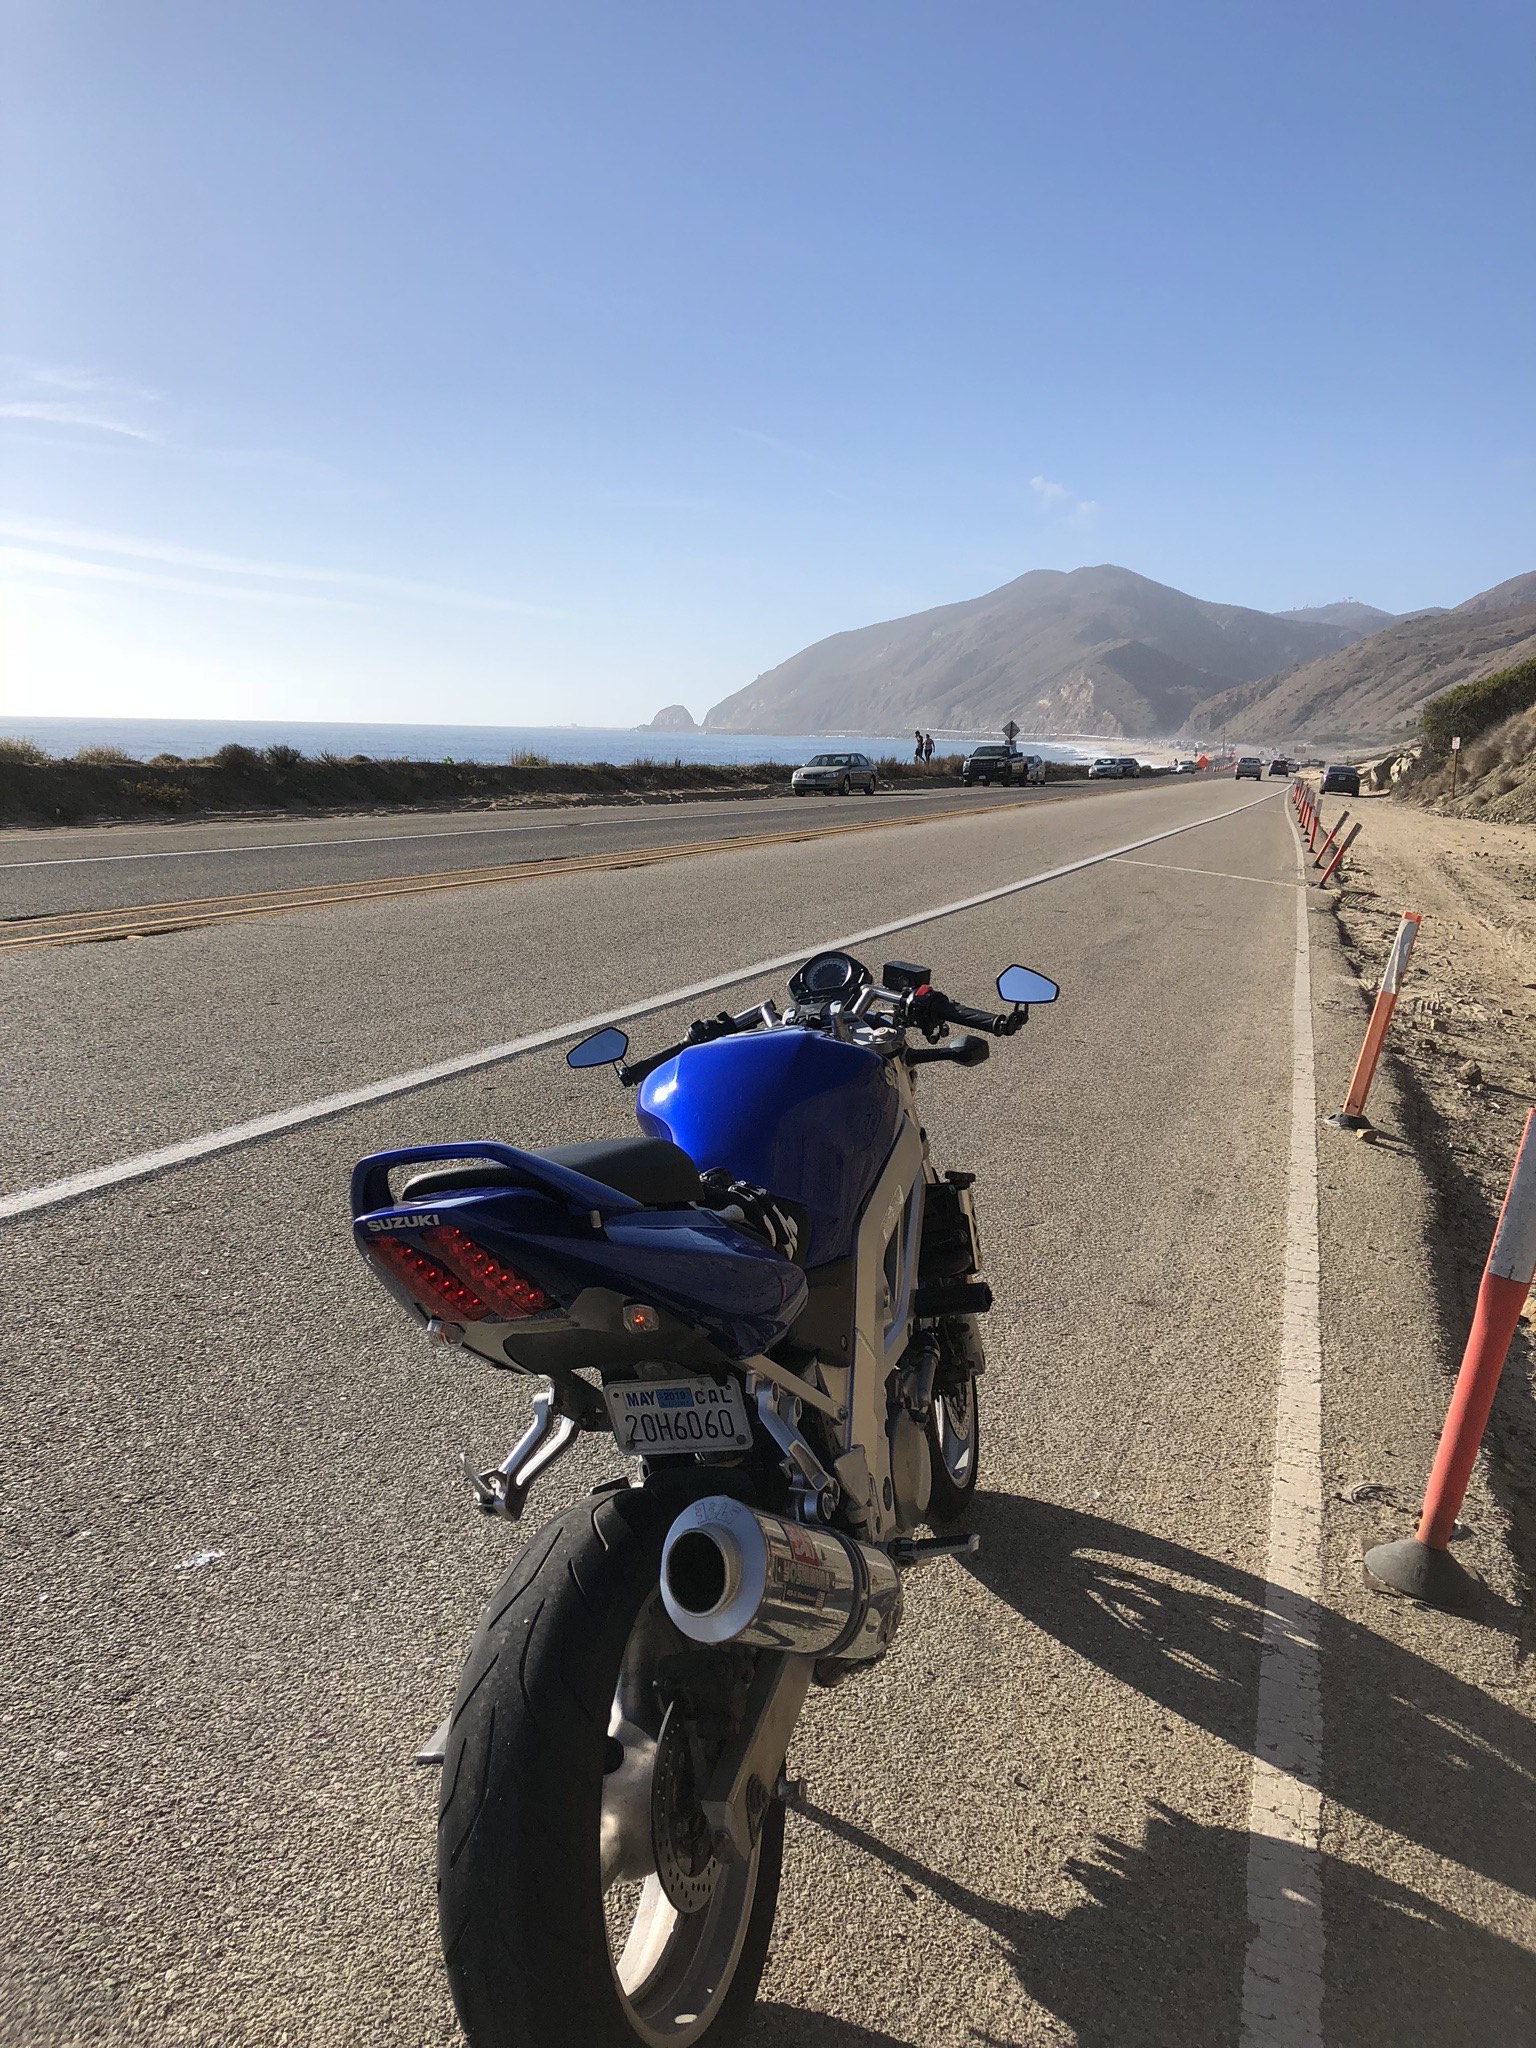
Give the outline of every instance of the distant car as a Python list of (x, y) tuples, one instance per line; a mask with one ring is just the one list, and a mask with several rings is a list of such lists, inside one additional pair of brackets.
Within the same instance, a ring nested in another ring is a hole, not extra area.
[(1140, 762), (1134, 757), (1125, 756), (1117, 758), (1120, 773), (1123, 777), (1134, 778), (1139, 776), (1140, 770)]
[(1322, 793), (1346, 794), (1358, 798), (1360, 791), (1360, 777), (1358, 768), (1351, 764), (1335, 764), (1326, 767), (1321, 786)]
[(1177, 775), (1193, 774), (1197, 772), (1197, 765), (1193, 760), (1183, 759), (1173, 764), (1172, 772)]
[(856, 787), (871, 796), (875, 793), (879, 779), (873, 761), (863, 753), (820, 753), (792, 773), (791, 792), (797, 796), (810, 793), (848, 796)]
[(1263, 764), (1258, 756), (1245, 756), (1238, 759), (1235, 770), (1235, 779), (1243, 779), (1247, 777), (1256, 780), (1261, 780), (1263, 775)]
[(1293, 772), (1292, 765), (1284, 756), (1274, 757), (1270, 763), (1268, 772), (1271, 777), (1288, 777)]
[(1123, 773), (1119, 757), (1097, 757), (1090, 765), (1088, 771), (1088, 779), (1119, 779)]
[(974, 748), (961, 765), (961, 779), (964, 786), (970, 787), (979, 783), (988, 786), (995, 782), (1003, 785), (1045, 782), (1045, 763), (1041, 756), (1024, 754), (1010, 745), (987, 744)]

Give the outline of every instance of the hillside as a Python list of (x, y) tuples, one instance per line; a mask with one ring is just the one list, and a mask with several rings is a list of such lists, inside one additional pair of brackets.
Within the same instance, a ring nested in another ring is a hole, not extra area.
[(1283, 611), (1272, 615), (1282, 619), (1312, 622), (1356, 628), (1362, 636), (1377, 632), (1396, 622), (1399, 616), (1354, 600), (1347, 600), (1331, 604)]
[(1215, 694), (1189, 715), (1184, 730), (1191, 737), (1210, 736), (1230, 727), (1254, 742), (1301, 739), (1363, 741), (1389, 738), (1410, 724), (1428, 699), (1453, 686), (1517, 664), (1536, 653), (1536, 574), (1516, 577), (1446, 612), (1414, 614), (1343, 650), (1297, 666), (1275, 677)]
[(1117, 567), (1106, 565), (1068, 572), (1035, 570), (981, 597), (833, 636), (806, 648), (706, 713), (705, 729), (760, 732), (902, 731), (912, 727), (991, 732), (1012, 716), (1031, 734), (1082, 733), (1145, 735), (1176, 730), (1199, 703), (1229, 685), (1251, 683), (1287, 668), (1326, 657), (1357, 642), (1366, 628), (1352, 621), (1274, 615), (1198, 599)]

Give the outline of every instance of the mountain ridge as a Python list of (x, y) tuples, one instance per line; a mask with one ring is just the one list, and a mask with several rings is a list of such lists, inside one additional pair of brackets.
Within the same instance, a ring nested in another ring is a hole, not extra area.
[(1184, 722), (1183, 735), (1203, 738), (1241, 721), (1248, 739), (1283, 741), (1308, 735), (1332, 739), (1385, 739), (1407, 728), (1428, 699), (1455, 685), (1477, 679), (1536, 655), (1536, 576), (1535, 572), (1507, 580), (1447, 611), (1415, 613), (1345, 649), (1254, 683), (1221, 692), (1197, 707)]
[(1363, 636), (1358, 623), (1280, 615), (1199, 599), (1110, 563), (1068, 571), (1034, 569), (982, 596), (827, 636), (711, 707), (702, 721), (706, 730), (777, 733), (904, 729), (995, 730), (1011, 716), (1033, 734), (1099, 731), (1107, 735), (1174, 731), (1212, 696), (1343, 650)]

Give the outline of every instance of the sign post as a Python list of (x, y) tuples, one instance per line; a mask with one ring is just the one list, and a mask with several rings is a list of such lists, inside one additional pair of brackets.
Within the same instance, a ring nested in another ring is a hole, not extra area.
[(1462, 745), (1461, 736), (1457, 735), (1452, 737), (1450, 744), (1452, 752), (1453, 768), (1453, 779), (1451, 795), (1453, 801), (1456, 795), (1459, 776), (1459, 756)]
[[(1020, 729), (1016, 722), (1010, 719), (1005, 724), (1002, 729), (1005, 740), (1011, 745), (1018, 736)], [(1459, 741), (1455, 744), (1459, 745)]]

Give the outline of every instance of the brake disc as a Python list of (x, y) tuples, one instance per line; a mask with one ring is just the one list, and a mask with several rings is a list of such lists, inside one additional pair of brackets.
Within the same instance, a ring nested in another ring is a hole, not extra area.
[(675, 1699), (668, 1706), (656, 1747), (651, 1796), (651, 1832), (657, 1877), (669, 1901), (683, 1915), (701, 1912), (711, 1899), (723, 1867), (713, 1848), (712, 1834), (699, 1801), (692, 1744), (680, 1701)]

